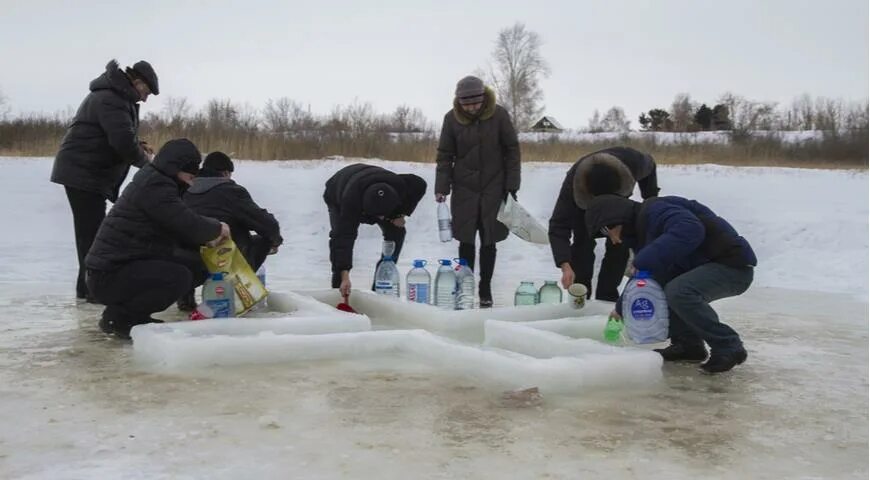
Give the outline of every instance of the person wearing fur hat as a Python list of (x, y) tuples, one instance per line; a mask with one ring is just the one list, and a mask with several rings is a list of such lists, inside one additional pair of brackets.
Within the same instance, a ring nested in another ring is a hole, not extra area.
[[(549, 241), (556, 266), (562, 270), (561, 284), (566, 288), (574, 282), (586, 285), (588, 298), (592, 296), (592, 282), (596, 240), (587, 234), (584, 218), (586, 207), (593, 197), (602, 194), (616, 194), (626, 197), (631, 197), (636, 182), (644, 199), (657, 196), (659, 191), (656, 172), (656, 164), (650, 155), (628, 147), (612, 147), (583, 156), (568, 170), (549, 222)], [(614, 302), (618, 297), (618, 291), (629, 256), (629, 249), (606, 240), (605, 251), (595, 291), (595, 299)]]
[(112, 60), (105, 66), (105, 71), (90, 83), (90, 91), (81, 104), (67, 130), (55, 159), (50, 179), (55, 183), (63, 185), (72, 211), (79, 268), (76, 283), (76, 298), (94, 301), (86, 285), (84, 259), (105, 216), (106, 200), (114, 202), (131, 165), (141, 168), (153, 156), (153, 152), (146, 142), (140, 140), (137, 134), (139, 123), (139, 102), (145, 102), (150, 94), (159, 95), (158, 77), (152, 67), (147, 61), (140, 61), (122, 71), (116, 60)]
[(351, 294), (350, 270), (353, 266), (353, 249), (360, 224), (378, 225), (382, 231), (384, 240), (395, 242), (394, 259), (398, 259), (405, 237), (405, 217), (410, 216), (425, 193), (428, 184), (421, 177), (411, 174), (397, 174), (380, 167), (361, 163), (347, 166), (338, 171), (326, 182), (323, 197), (328, 209), (330, 224), (329, 240), (330, 260), (332, 268), (331, 288), (338, 288), (345, 299)]
[(201, 245), (209, 243), (217, 243), (230, 236), (230, 228), (226, 223), (194, 213), (182, 200), (181, 193), (184, 187), (191, 184), (202, 160), (200, 152), (187, 138), (168, 141), (152, 161), (138, 171), (113, 206), (101, 226), (85, 259), (88, 289), (105, 307), (99, 326), (105, 333), (112, 333), (121, 338), (129, 338), (130, 329), (136, 325), (161, 321), (149, 317), (153, 313), (164, 310), (189, 290), (193, 274), (187, 265), (175, 256), (181, 245)]
[[(727, 221), (699, 202), (676, 196), (653, 198), (640, 203), (618, 195), (599, 195), (590, 201), (585, 217), (586, 229), (592, 235), (600, 231), (614, 244), (627, 246), (635, 252), (630, 271), (648, 271), (664, 288), (669, 310), (669, 327), (670, 347), (655, 350), (667, 361), (705, 362), (700, 367), (703, 373), (717, 373), (727, 371), (747, 360), (747, 353), (737, 332), (722, 322), (709, 303), (715, 300), (740, 295), (752, 284), (757, 258), (749, 243)], [(624, 308), (620, 298), (612, 315), (620, 317)], [(711, 348), (708, 360), (705, 342)]]
[(459, 257), (466, 259), (470, 268), (475, 269), (475, 239), (480, 236), (478, 293), (481, 307), (486, 308), (493, 305), (491, 285), (496, 259), (496, 243), (507, 238), (508, 229), (496, 219), (501, 204), (509, 194), (515, 198), (521, 182), (521, 156), (517, 134), (508, 111), (496, 103), (495, 92), (476, 76), (466, 76), (457, 83), (452, 109), (444, 116), (437, 152), (436, 166), (435, 200), (442, 203), (450, 196), (452, 216), (453, 237), (459, 241)]

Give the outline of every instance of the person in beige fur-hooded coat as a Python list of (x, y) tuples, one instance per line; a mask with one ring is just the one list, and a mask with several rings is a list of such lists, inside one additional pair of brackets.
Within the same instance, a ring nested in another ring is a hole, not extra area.
[(435, 187), (436, 201), (443, 202), (450, 195), (454, 238), (459, 240), (459, 257), (467, 260), (470, 267), (475, 268), (475, 237), (480, 236), (479, 294), (481, 307), (492, 307), (491, 281), (496, 257), (496, 243), (507, 238), (508, 229), (496, 219), (499, 207), (509, 194), (515, 197), (520, 187), (521, 171), (520, 149), (516, 131), (507, 110), (496, 103), (495, 92), (477, 77), (467, 76), (458, 82), (452, 109), (445, 115), (437, 151), (437, 165)]
[[(588, 298), (592, 296), (592, 284), (596, 240), (587, 233), (584, 221), (586, 209), (593, 198), (605, 194), (615, 194), (626, 198), (631, 196), (636, 182), (644, 199), (656, 197), (659, 191), (654, 158), (650, 155), (628, 147), (612, 147), (581, 157), (568, 171), (549, 222), (549, 240), (556, 266), (562, 270), (562, 283), (565, 288), (575, 282), (586, 285)], [(595, 291), (595, 298), (599, 300), (614, 301), (619, 297), (618, 291), (629, 257), (629, 251), (625, 246), (615, 245), (608, 240)]]

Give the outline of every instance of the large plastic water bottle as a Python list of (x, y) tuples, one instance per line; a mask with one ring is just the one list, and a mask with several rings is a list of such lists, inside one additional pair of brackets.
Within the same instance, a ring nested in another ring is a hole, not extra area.
[(545, 281), (545, 284), (540, 289), (538, 293), (539, 299), (539, 303), (546, 304), (562, 304), (562, 290), (555, 281)]
[(527, 305), (534, 305), (539, 302), (537, 289), (535, 287), (533, 282), (529, 281), (522, 281), (515, 293), (514, 306)]
[(441, 259), (439, 268), (436, 274), (434, 291), (435, 297), (435, 305), (443, 309), (447, 309), (451, 310), (455, 309), (456, 274), (451, 266), (451, 260), (447, 259)]
[(426, 260), (416, 259), (413, 262), (413, 267), (408, 273), (406, 277), (406, 285), (407, 299), (412, 302), (427, 304), (430, 302), (430, 293), (431, 275), (425, 268)]
[(456, 273), (456, 310), (464, 310), (473, 309), (475, 298), (474, 294), (475, 282), (474, 272), (469, 267), (466, 259), (454, 259), (458, 263), (455, 269)]
[(645, 271), (638, 271), (634, 278), (629, 281), (622, 295), (622, 310), (625, 326), (625, 330), (630, 340), (639, 344), (664, 342), (668, 337), (668, 328), (669, 324), (668, 309), (665, 293), (659, 284)]
[(207, 308), (202, 311), (210, 311), (210, 318), (226, 318), (235, 316), (234, 295), (234, 290), (224, 278), (224, 273), (215, 273), (205, 280), (202, 291), (203, 303)]
[(451, 241), (453, 237), (452, 228), (452, 220), (450, 211), (445, 200), (445, 202), (439, 202), (437, 208), (437, 215), (439, 234), (440, 241), (445, 242)]
[(395, 243), (391, 241), (386, 241), (383, 243), (382, 260), (375, 273), (375, 293), (385, 295), (399, 297), (400, 293), (400, 282), (399, 273), (394, 261), (393, 254), (395, 247)]

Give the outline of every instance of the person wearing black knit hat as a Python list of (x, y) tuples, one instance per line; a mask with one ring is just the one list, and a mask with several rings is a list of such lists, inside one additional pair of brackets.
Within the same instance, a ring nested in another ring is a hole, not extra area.
[[(639, 203), (619, 195), (605, 194), (594, 197), (587, 206), (584, 222), (589, 236), (603, 234), (613, 243), (631, 248), (635, 254), (630, 271), (646, 271), (663, 286), (669, 313), (669, 347), (656, 350), (666, 361), (704, 362), (700, 368), (703, 373), (713, 374), (727, 371), (747, 360), (747, 354), (739, 334), (721, 321), (709, 302), (743, 294), (753, 281), (757, 258), (748, 241), (738, 233), (730, 223), (699, 202), (676, 196), (655, 197)], [(619, 318), (625, 309), (637, 306), (624, 304), (619, 296), (611, 316)], [(709, 360), (705, 344), (710, 346)]]
[[(632, 195), (636, 182), (644, 199), (656, 197), (659, 191), (656, 172), (656, 165), (651, 155), (626, 147), (611, 147), (583, 156), (568, 170), (549, 222), (549, 239), (555, 265), (562, 270), (562, 285), (567, 288), (576, 281), (587, 287), (587, 297), (591, 298), (593, 292), (592, 283), (595, 255), (596, 238), (587, 235), (584, 217), (589, 202), (596, 196), (607, 194), (616, 194), (627, 198)], [(624, 245), (617, 245), (606, 239), (604, 257), (602, 261), (595, 290), (595, 299), (614, 302), (618, 297), (618, 292), (630, 253)]]
[[(195, 212), (204, 216), (214, 218), (229, 225), (232, 233), (233, 240), (251, 267), (255, 271), (264, 263), (268, 255), (276, 253), (283, 241), (278, 220), (268, 211), (260, 207), (252, 198), (247, 189), (233, 180), (234, 164), (228, 155), (219, 151), (208, 153), (203, 163), (203, 167), (183, 197), (184, 202)], [(194, 289), (205, 281), (207, 272), (197, 250), (184, 254), (190, 261), (194, 271), (193, 288), (179, 300), (177, 305), (180, 310), (189, 311), (196, 307)]]
[(363, 164), (353, 164), (341, 169), (326, 182), (323, 198), (328, 208), (330, 224), (329, 240), (330, 260), (332, 267), (332, 288), (338, 288), (343, 297), (348, 297), (351, 290), (350, 272), (352, 268), (353, 249), (360, 224), (376, 224), (381, 228), (384, 240), (395, 242), (394, 259), (398, 259), (405, 237), (405, 217), (410, 216), (425, 193), (428, 184), (421, 177), (411, 174), (397, 174), (380, 167)]
[(89, 83), (89, 93), (81, 103), (63, 139), (53, 165), (50, 181), (64, 186), (73, 216), (76, 247), (79, 267), (76, 285), (76, 297), (92, 303), (96, 301), (88, 290), (85, 279), (85, 257), (106, 214), (106, 201), (115, 201), (131, 166), (141, 168), (153, 158), (153, 149), (138, 137), (139, 117), (139, 102), (145, 102), (149, 95), (158, 93), (157, 75), (149, 63), (141, 61), (123, 71), (116, 60), (110, 60), (100, 75)]

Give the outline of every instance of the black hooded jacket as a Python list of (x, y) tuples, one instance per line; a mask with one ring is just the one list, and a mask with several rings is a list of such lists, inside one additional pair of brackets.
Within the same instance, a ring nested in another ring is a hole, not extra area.
[(274, 247), (283, 243), (278, 222), (273, 215), (255, 203), (248, 191), (242, 186), (228, 178), (220, 176), (203, 176), (202, 172), (194, 181), (192, 186), (186, 191), (183, 197), (184, 202), (197, 214), (217, 219), (229, 225), (234, 242), (242, 251), (246, 251), (251, 241), (251, 231), (255, 231), (259, 235), (268, 239)]
[(577, 196), (591, 198), (591, 195), (581, 195), (575, 190), (576, 176), (580, 167), (592, 157), (602, 153), (612, 155), (622, 163), (613, 167), (618, 167), (621, 180), (620, 192), (612, 192), (630, 196), (636, 181), (639, 186), (642, 198), (646, 199), (657, 196), (659, 191), (655, 163), (651, 156), (629, 147), (611, 147), (581, 157), (568, 171), (564, 180), (550, 219), (548, 232), (552, 253), (557, 267), (571, 260), (571, 240), (573, 232), (575, 243), (586, 241), (586, 231), (584, 221), (584, 209), (578, 206)]
[(81, 104), (63, 139), (52, 169), (51, 182), (99, 194), (112, 201), (117, 199), (120, 186), (126, 178), (130, 165), (141, 167), (147, 163), (145, 153), (140, 145), (137, 133), (139, 124), (138, 114), (140, 97), (125, 74), (118, 67), (118, 63), (113, 60), (106, 65), (106, 71), (90, 83), (90, 91)]
[(193, 143), (183, 138), (166, 143), (152, 162), (140, 170), (125, 189), (104, 220), (86, 258), (87, 269), (107, 271), (114, 270), (131, 261), (147, 259), (173, 260), (173, 252), (179, 244), (200, 245), (216, 238), (220, 234), (221, 226), (219, 221), (196, 214), (182, 201), (181, 188), (175, 175), (188, 165), (201, 163), (201, 155)]
[(380, 167), (363, 164), (354, 164), (343, 168), (333, 175), (326, 183), (323, 198), (330, 212), (332, 228), (330, 232), (330, 257), (333, 273), (352, 269), (353, 248), (360, 224), (374, 224), (378, 222), (377, 218), (367, 214), (362, 210), (363, 194), (368, 187), (377, 183), (386, 183), (396, 190), (402, 200), (396, 210), (384, 218), (391, 219), (400, 216), (410, 216), (425, 193), (427, 185), (423, 179), (415, 175), (406, 174), (400, 175)]

